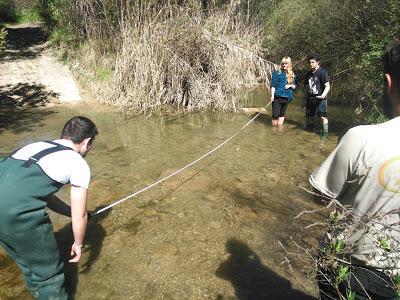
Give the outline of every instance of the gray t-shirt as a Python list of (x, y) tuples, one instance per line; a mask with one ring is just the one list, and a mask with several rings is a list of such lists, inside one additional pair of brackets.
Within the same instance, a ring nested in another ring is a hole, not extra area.
[[(351, 207), (355, 215), (367, 217), (368, 221), (364, 229), (351, 230), (341, 233), (347, 244), (354, 244), (352, 256), (367, 265), (377, 268), (385, 268), (390, 275), (396, 273), (400, 267), (400, 228), (399, 224), (400, 194), (400, 140), (398, 136), (400, 128), (400, 116), (387, 122), (377, 125), (370, 125), (358, 126), (349, 130), (340, 141), (335, 149), (316, 171), (311, 175), (309, 180), (312, 186), (327, 196), (337, 199), (343, 204)], [(386, 252), (379, 246), (379, 241), (389, 238), (392, 251)]]

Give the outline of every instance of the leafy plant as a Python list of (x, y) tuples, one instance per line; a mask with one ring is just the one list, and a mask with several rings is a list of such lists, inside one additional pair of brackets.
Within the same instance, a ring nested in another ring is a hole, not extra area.
[(391, 247), (389, 239), (386, 238), (382, 238), (378, 240), (379, 245), (381, 248), (387, 252), (391, 252), (392, 251), (392, 247)]
[(337, 274), (335, 278), (335, 283), (338, 284), (346, 280), (350, 277), (351, 274), (348, 266), (339, 265), (341, 266), (338, 269)]
[(330, 244), (330, 249), (332, 253), (338, 254), (343, 253), (345, 247), (345, 243), (344, 241), (339, 239), (335, 241)]
[(355, 292), (351, 290), (347, 289), (346, 292), (346, 300), (355, 300)]
[(330, 220), (332, 226), (336, 227), (339, 223), (344, 217), (341, 213), (335, 210), (336, 211), (332, 211), (329, 216), (329, 220)]
[(395, 277), (395, 284), (397, 289), (396, 290), (397, 297), (398, 295), (400, 298), (400, 274), (397, 274)]

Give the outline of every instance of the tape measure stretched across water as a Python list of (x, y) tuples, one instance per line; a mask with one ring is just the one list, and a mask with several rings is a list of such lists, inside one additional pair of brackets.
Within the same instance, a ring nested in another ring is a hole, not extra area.
[[(211, 154), (220, 148), (234, 138), (238, 133), (244, 129), (256, 119), (262, 112), (258, 112), (255, 116), (244, 125), (231, 136), (223, 142), (211, 150), (194, 161), (185, 166), (169, 175), (145, 187), (138, 191), (119, 200), (114, 202), (113, 203), (90, 214), (90, 218), (105, 211), (131, 198), (136, 196), (145, 191), (157, 185), (179, 173), (184, 170), (190, 167)], [(272, 103), (272, 99), (265, 107), (266, 108)]]

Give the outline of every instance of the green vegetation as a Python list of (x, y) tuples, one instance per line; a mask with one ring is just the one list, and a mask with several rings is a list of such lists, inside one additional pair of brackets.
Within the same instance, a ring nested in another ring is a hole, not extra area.
[(95, 78), (100, 81), (105, 81), (110, 80), (113, 74), (113, 70), (107, 67), (106, 67), (99, 65), (95, 67)]
[[(308, 68), (306, 58), (311, 52), (320, 54), (323, 66), (329, 70), (332, 80), (331, 103), (353, 107), (357, 111), (368, 111), (367, 122), (380, 122), (384, 120), (380, 106), (382, 84), (380, 60), (385, 46), (389, 41), (399, 37), (400, 27), (400, 0), (337, 1), (331, 0), (204, 0), (152, 0), (142, 1), (96, 0), (92, 1), (42, 0), (0, 0), (0, 22), (30, 22), (45, 20), (53, 30), (52, 41), (62, 49), (63, 56), (72, 61), (76, 59), (84, 70), (80, 73), (95, 74), (94, 78), (110, 81), (108, 97), (112, 103), (122, 104), (123, 109), (140, 109), (177, 105), (198, 109), (209, 108), (235, 110), (238, 104), (234, 93), (262, 82), (268, 84), (267, 79), (271, 66), (261, 59), (279, 63), (282, 56), (291, 55), (297, 73), (303, 73)], [(96, 69), (99, 61), (106, 71)], [(125, 106), (120, 99), (129, 99)]]
[(369, 122), (378, 122), (384, 120), (379, 104), (381, 95), (383, 81), (382, 76), (381, 58), (385, 47), (389, 41), (399, 37), (400, 17), (400, 0), (379, 1), (375, 0), (362, 1), (346, 0), (342, 1), (324, 0), (309, 1), (291, 0), (281, 0), (266, 18), (265, 41), (274, 60), (278, 60), (282, 55), (290, 55), (298, 64), (298, 68), (305, 68), (307, 54), (315, 52), (319, 53), (323, 64), (331, 73), (333, 85), (330, 101), (334, 103), (349, 105), (362, 108), (373, 112), (368, 117)]
[(11, 0), (0, 0), (0, 24), (9, 22), (11, 23), (16, 21), (17, 17), (17, 10), (16, 6), (15, 1)]
[(23, 9), (18, 11), (17, 10), (16, 19), (16, 23), (22, 24), (27, 23), (34, 23), (43, 21), (43, 20), (39, 13), (37, 9)]
[(0, 0), (0, 24), (8, 23), (11, 24), (34, 23), (43, 21), (40, 11), (41, 1), (16, 0)]

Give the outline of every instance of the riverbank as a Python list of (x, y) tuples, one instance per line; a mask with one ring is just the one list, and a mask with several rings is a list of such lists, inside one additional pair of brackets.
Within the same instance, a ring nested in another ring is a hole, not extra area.
[(48, 33), (45, 27), (41, 24), (28, 24), (9, 26), (7, 28), (7, 42), (5, 51), (0, 59), (0, 105), (8, 107), (41, 106), (51, 103), (76, 102), (82, 100), (78, 86), (68, 66), (60, 63), (53, 54), (48, 42)]

